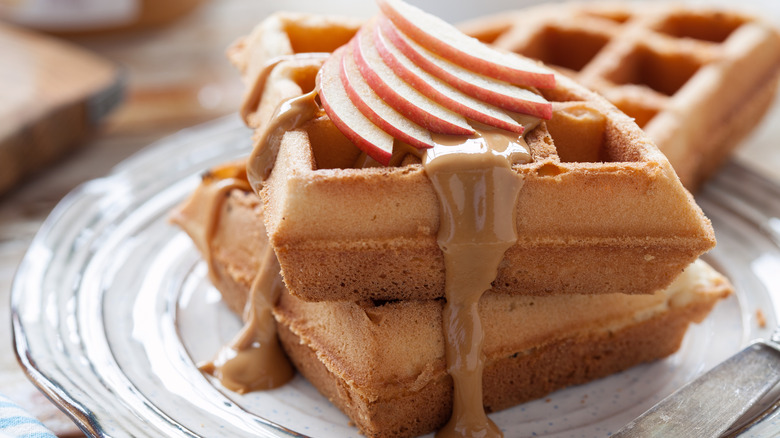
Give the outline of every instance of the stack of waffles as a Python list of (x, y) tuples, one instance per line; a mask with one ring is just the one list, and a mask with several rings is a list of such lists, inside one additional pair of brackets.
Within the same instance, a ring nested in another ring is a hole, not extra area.
[[(208, 172), (193, 196), (174, 213), (174, 220), (188, 232), (209, 263), (212, 279), (228, 306), (248, 322), (244, 335), (268, 324), (256, 322), (260, 313), (272, 313), (279, 344), (296, 368), (368, 437), (413, 437), (448, 427), (459, 411), (449, 312), (452, 274), (473, 270), (473, 266), (453, 265), (440, 236), (446, 208), (427, 169), (426, 155), (397, 144), (387, 157), (348, 127), (350, 118), (325, 108), (337, 102), (323, 77), (333, 59), (347, 65), (345, 53), (361, 50), (356, 32), (382, 34), (381, 26), (347, 18), (277, 13), (229, 50), (231, 59), (241, 71), (248, 89), (242, 115), (256, 133), (257, 150), (246, 162), (230, 163)], [(508, 167), (522, 182), (514, 205), (508, 209), (516, 235), (501, 255), (475, 309), (484, 339), (476, 354), (482, 358), (480, 408), (489, 413), (672, 354), (679, 346), (689, 324), (703, 320), (718, 300), (732, 292), (727, 280), (697, 258), (716, 244), (710, 224), (648, 133), (610, 102), (559, 72), (552, 75), (555, 83), (531, 89), (549, 103), (550, 113), (521, 134), (528, 154)], [(662, 99), (656, 91), (644, 90), (658, 106), (646, 128), (672, 114), (681, 92)], [(224, 360), (205, 367), (230, 388), (243, 392), (257, 387), (231, 378)], [(520, 31), (500, 21), (493, 32), (471, 25), (478, 36), (497, 43)], [(403, 27), (389, 11), (408, 7), (396, 0), (379, 1), (388, 21)], [(259, 346), (254, 334), (233, 344), (234, 351)], [(616, 9), (612, 27), (631, 22), (624, 9)], [(271, 294), (261, 294), (262, 284), (273, 284), (280, 270), (283, 281)], [(571, 76), (584, 60), (558, 60)], [(694, 76), (684, 60), (675, 76), (701, 77), (704, 66)], [(696, 178), (709, 172), (707, 164), (696, 163)], [(739, 31), (741, 41), (758, 31)], [(387, 167), (372, 161), (388, 160)]]

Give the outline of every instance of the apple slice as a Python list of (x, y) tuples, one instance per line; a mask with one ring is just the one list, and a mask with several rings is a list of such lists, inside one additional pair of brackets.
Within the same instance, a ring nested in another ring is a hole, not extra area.
[(427, 49), (444, 58), (469, 70), (514, 84), (544, 88), (554, 88), (554, 75), (550, 70), (528, 59), (509, 53), (499, 51), (488, 46), (479, 41), (464, 34), (448, 23), (400, 0), (377, 0), (380, 9), (400, 30)]
[(352, 40), (354, 57), (362, 76), (379, 97), (385, 101), (397, 111), (421, 126), (432, 132), (444, 134), (459, 135), (471, 135), (475, 132), (462, 116), (443, 107), (413, 88), (394, 73), (391, 68), (385, 64), (374, 45), (372, 33), (367, 31), (368, 26), (364, 26)]
[(373, 27), (375, 45), (384, 62), (402, 79), (410, 84), (415, 88), (447, 108), (474, 120), (485, 124), (521, 134), (525, 128), (499, 108), (485, 103), (459, 91), (440, 79), (423, 70), (403, 54), (392, 44), (385, 37), (379, 25)]
[(443, 80), (464, 93), (487, 103), (495, 105), (510, 111), (527, 114), (546, 119), (550, 119), (552, 115), (552, 104), (538, 94), (526, 89), (487, 77), (464, 68), (430, 52), (398, 30), (396, 26), (387, 19), (382, 19), (377, 27), (381, 29), (381, 33), (402, 53), (418, 66), (429, 73)]
[(330, 119), (341, 132), (359, 148), (368, 155), (384, 165), (388, 165), (392, 156), (394, 140), (392, 136), (380, 129), (361, 113), (349, 98), (340, 78), (341, 58), (344, 54), (343, 47), (334, 52), (325, 62), (316, 77), (316, 85), (322, 105)]
[(353, 48), (349, 44), (344, 47), (344, 53), (341, 59), (341, 80), (349, 98), (359, 111), (381, 129), (397, 139), (420, 149), (433, 147), (433, 142), (429, 132), (400, 114), (377, 95), (363, 78), (353, 57)]

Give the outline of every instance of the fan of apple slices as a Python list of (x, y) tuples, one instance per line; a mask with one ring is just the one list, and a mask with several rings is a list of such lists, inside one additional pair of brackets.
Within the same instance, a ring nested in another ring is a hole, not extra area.
[(317, 88), (323, 108), (338, 129), (369, 156), (385, 166), (390, 163), (395, 139), (420, 149), (434, 147), (434, 134), (470, 136), (476, 134), (471, 121), (519, 134), (523, 133), (522, 119), (528, 116), (549, 119), (553, 113), (551, 104), (530, 88), (552, 88), (555, 84), (553, 72), (535, 62), (510, 53), (500, 52), (466, 35), (442, 20), (399, 0), (377, 0), (381, 13), (365, 24), (349, 43), (335, 51), (324, 64), (317, 78)]

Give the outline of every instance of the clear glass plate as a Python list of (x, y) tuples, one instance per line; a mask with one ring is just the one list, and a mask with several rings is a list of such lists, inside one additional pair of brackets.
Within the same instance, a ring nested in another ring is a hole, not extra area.
[[(345, 417), (300, 376), (279, 390), (238, 395), (225, 390), (216, 382), (200, 373), (194, 364), (209, 357), (239, 329), (239, 319), (228, 311), (207, 279), (207, 270), (187, 236), (166, 221), (170, 210), (193, 190), (203, 169), (248, 153), (250, 133), (235, 116), (179, 133), (132, 157), (104, 178), (88, 182), (66, 197), (45, 222), (20, 266), (12, 290), (13, 328), (17, 355), (33, 381), (89, 434), (100, 436), (159, 436), (206, 437), (268, 436), (360, 437)], [(734, 162), (702, 191), (697, 199), (714, 223), (719, 244), (705, 259), (733, 280), (738, 293), (719, 304), (703, 323), (691, 328), (679, 352), (667, 359), (637, 367), (602, 380), (556, 392), (548, 397), (491, 415), (509, 436), (603, 437), (616, 430), (687, 381), (744, 347), (751, 339), (769, 336), (780, 315), (780, 188)]]

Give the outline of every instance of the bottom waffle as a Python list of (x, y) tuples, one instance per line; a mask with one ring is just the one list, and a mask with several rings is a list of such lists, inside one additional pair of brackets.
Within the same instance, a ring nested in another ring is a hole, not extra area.
[[(703, 262), (696, 261), (669, 288), (652, 295), (605, 294), (540, 297), (487, 293), (479, 304), (486, 335), (484, 350), (487, 360), (483, 379), (485, 408), (489, 412), (500, 410), (544, 395), (561, 388), (594, 380), (642, 363), (665, 357), (677, 350), (689, 324), (703, 319), (717, 301), (732, 292), (728, 281)], [(441, 318), (442, 300), (337, 302), (306, 302), (284, 292), (274, 308), (281, 344), (298, 370), (326, 397), (348, 415), (365, 436), (373, 437), (413, 437), (441, 428), (451, 414), (452, 382), (446, 370)], [(233, 189), (216, 212), (210, 228), (192, 202), (189, 209), (181, 209), (173, 218), (191, 235), (208, 260), (214, 273), (212, 279), (232, 311), (241, 313), (267, 241), (263, 228), (260, 201), (254, 194)], [(198, 232), (211, 228), (211, 236)]]
[[(437, 301), (392, 303), (365, 307), (352, 303), (306, 303), (286, 294), (276, 310), (280, 338), (286, 351), (300, 373), (354, 422), (367, 437), (412, 437), (435, 431), (448, 421), (452, 408), (452, 381), (445, 368), (440, 315), (442, 304)], [(493, 412), (544, 396), (558, 389), (595, 380), (640, 364), (663, 358), (677, 351), (689, 324), (703, 319), (716, 301), (727, 292), (720, 277), (701, 263), (688, 268), (703, 277), (694, 285), (687, 284), (653, 305), (639, 304), (644, 297), (607, 296), (585, 297), (593, 311), (583, 312), (576, 303), (551, 303), (556, 299), (486, 296), (481, 306), (483, 320), (493, 322), (486, 330), (486, 338), (491, 347), (486, 353), (487, 359), (483, 377), (484, 405), (487, 412)], [(595, 308), (609, 305), (608, 301), (625, 299), (636, 304), (610, 318), (604, 318)], [(526, 333), (526, 317), (540, 311), (548, 310), (551, 323), (544, 327), (533, 327)], [(689, 295), (690, 302), (683, 305), (674, 303), (678, 298)], [(514, 340), (503, 339), (502, 334), (516, 335)], [(511, 323), (507, 325), (495, 324), (497, 320)]]

